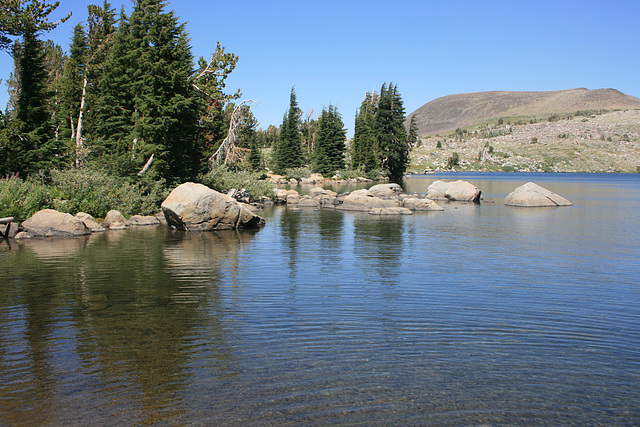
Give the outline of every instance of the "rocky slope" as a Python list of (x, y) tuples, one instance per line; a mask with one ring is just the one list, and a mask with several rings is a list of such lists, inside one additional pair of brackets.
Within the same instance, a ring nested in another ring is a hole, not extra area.
[(415, 115), (419, 135), (431, 135), (491, 122), (501, 118), (505, 121), (513, 121), (517, 118), (543, 120), (554, 114), (561, 115), (578, 111), (591, 110), (597, 111), (601, 110), (640, 109), (640, 98), (633, 97), (614, 89), (604, 89), (590, 90), (582, 88), (568, 90), (539, 92), (529, 91), (495, 91), (449, 95), (429, 102), (410, 114), (407, 120)]
[(610, 112), (602, 114), (570, 115), (551, 121), (511, 122), (506, 120), (498, 124), (473, 127), (442, 135), (423, 137), (418, 146), (412, 150), (410, 172), (419, 173), (442, 170), (505, 171), (586, 172), (622, 172), (631, 173), (640, 172), (640, 110)]

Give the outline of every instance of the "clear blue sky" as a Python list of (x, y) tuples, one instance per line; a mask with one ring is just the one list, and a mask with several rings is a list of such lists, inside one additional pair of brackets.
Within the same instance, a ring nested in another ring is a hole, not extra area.
[[(238, 65), (227, 81), (228, 92), (242, 89), (243, 98), (259, 101), (252, 109), (262, 128), (280, 124), (288, 106), (290, 90), (295, 86), (300, 107), (305, 113), (313, 109), (316, 114), (331, 103), (337, 107), (351, 136), (355, 113), (368, 90), (379, 89), (384, 82), (396, 83), (408, 114), (431, 100), (450, 94), (493, 90), (542, 91), (585, 87), (590, 89), (613, 88), (640, 98), (640, 0), (606, 0), (504, 1), (490, 0), (390, 1), (368, 0), (273, 1), (255, 0), (234, 1), (172, 0), (166, 7), (175, 11), (181, 22), (185, 22), (192, 42), (194, 56), (209, 57), (219, 40), (228, 51), (239, 55)], [(102, 1), (61, 0), (53, 20), (72, 10), (73, 18), (46, 35), (67, 50), (74, 24), (86, 19), (87, 4), (102, 4)], [(11, 71), (12, 59), (5, 53), (1, 53), (0, 76), (3, 80), (0, 103), (3, 108), (7, 101), (5, 81)], [(122, 3), (130, 13), (130, 0), (111, 0), (111, 5), (119, 11)]]

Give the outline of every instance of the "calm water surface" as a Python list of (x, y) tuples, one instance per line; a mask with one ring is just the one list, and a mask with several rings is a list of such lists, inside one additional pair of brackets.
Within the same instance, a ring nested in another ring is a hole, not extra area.
[[(415, 176), (402, 182), (406, 192), (423, 192), (434, 179), (466, 179), (484, 191), (482, 205), (444, 203), (445, 211), (386, 218), (357, 213), (278, 207), (261, 212), (268, 224), (260, 231), (197, 233), (177, 232), (161, 227), (114, 231), (85, 238), (0, 242), (0, 425), (181, 425), (416, 425), (504, 424), (515, 425), (627, 425), (640, 424), (640, 175), (511, 174), (452, 174)], [(515, 208), (502, 205), (506, 194), (527, 181), (535, 181), (576, 203), (566, 208)]]

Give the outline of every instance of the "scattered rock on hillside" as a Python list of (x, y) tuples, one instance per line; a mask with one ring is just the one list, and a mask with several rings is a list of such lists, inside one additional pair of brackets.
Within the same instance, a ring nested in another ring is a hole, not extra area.
[(505, 201), (505, 205), (511, 206), (528, 207), (544, 207), (567, 206), (573, 205), (572, 203), (563, 197), (532, 182), (529, 182), (517, 188), (506, 197)]
[(179, 229), (194, 231), (206, 231), (228, 229), (253, 228), (264, 226), (265, 220), (251, 212), (231, 197), (220, 193), (202, 184), (192, 183), (184, 183), (174, 189), (162, 203), (162, 210), (169, 225)]

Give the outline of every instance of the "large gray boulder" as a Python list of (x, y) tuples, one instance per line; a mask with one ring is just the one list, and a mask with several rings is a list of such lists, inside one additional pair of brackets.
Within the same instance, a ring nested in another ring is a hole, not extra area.
[(342, 199), (342, 204), (337, 205), (336, 209), (340, 210), (357, 211), (368, 211), (373, 208), (382, 208), (399, 207), (399, 200), (392, 200), (384, 199), (377, 197), (370, 191), (365, 189), (355, 190)]
[(428, 199), (435, 200), (443, 200), (467, 202), (472, 202), (476, 203), (480, 201), (481, 191), (471, 183), (461, 180), (450, 182), (446, 182), (439, 180), (432, 183), (428, 188), (426, 196)]
[(70, 214), (61, 212), (51, 209), (45, 209), (37, 212), (31, 217), (21, 224), (27, 236), (31, 237), (74, 236), (86, 235), (91, 234), (90, 229), (81, 221)]
[(529, 182), (517, 188), (506, 197), (505, 201), (505, 205), (511, 206), (528, 207), (545, 207), (568, 206), (573, 205), (570, 201), (559, 195), (532, 182)]
[(264, 226), (265, 220), (247, 209), (230, 196), (222, 194), (202, 184), (194, 183), (184, 183), (174, 189), (161, 205), (163, 212), (168, 224), (178, 229), (194, 231), (205, 231), (229, 229), (254, 228)]
[(448, 187), (444, 195), (449, 200), (453, 201), (472, 202), (476, 203), (480, 201), (481, 191), (471, 183), (462, 180), (458, 180), (453, 182), (449, 183)]

